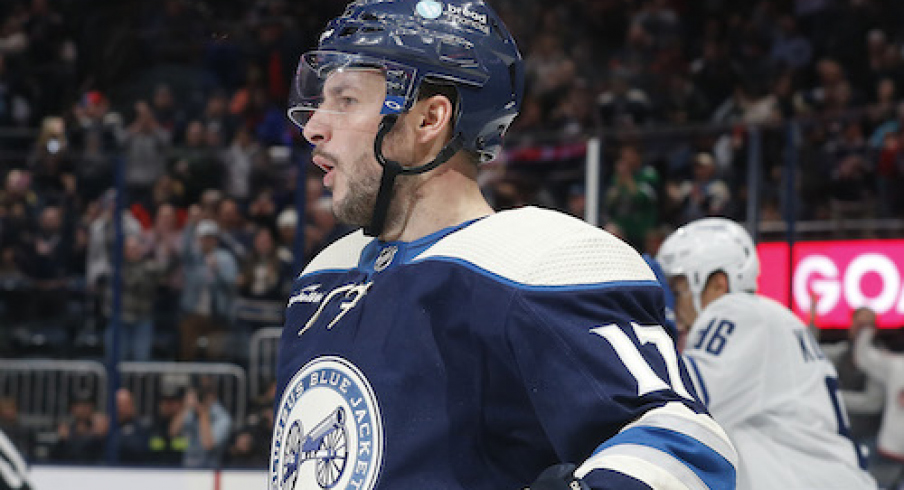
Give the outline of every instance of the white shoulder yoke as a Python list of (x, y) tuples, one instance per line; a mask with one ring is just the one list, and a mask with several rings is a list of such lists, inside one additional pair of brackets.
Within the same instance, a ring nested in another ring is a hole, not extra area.
[(589, 286), (615, 282), (656, 281), (655, 275), (642, 258), (634, 249), (614, 236), (579, 219), (554, 211), (530, 207), (494, 214), (444, 238), (418, 256), (414, 261), (431, 260), (444, 260), (459, 261), (510, 281), (527, 286)]
[(330, 270), (344, 270), (351, 269), (357, 266), (363, 249), (374, 239), (366, 236), (360, 229), (339, 239), (331, 244), (312, 259), (299, 276)]

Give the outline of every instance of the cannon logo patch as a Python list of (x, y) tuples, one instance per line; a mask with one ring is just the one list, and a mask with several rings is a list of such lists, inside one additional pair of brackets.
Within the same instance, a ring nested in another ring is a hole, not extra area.
[(290, 381), (279, 404), (271, 448), (269, 490), (290, 490), (345, 489), (370, 490), (375, 487), (382, 461), (383, 441), (383, 429), (379, 409), (371, 386), (361, 372), (347, 360), (336, 357), (320, 357), (308, 363)]

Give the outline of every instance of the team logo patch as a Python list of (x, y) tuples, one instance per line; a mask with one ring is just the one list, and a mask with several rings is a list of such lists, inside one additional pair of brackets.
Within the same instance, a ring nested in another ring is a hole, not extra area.
[(338, 357), (320, 357), (308, 363), (296, 374), (287, 386), (279, 406), (271, 447), (270, 490), (314, 490), (318, 489), (371, 490), (375, 487), (381, 466), (384, 441), (382, 422), (375, 395), (368, 381), (356, 367), (346, 360)]
[(416, 5), (416, 12), (421, 16), (428, 19), (437, 19), (443, 13), (443, 6), (441, 2), (430, 0), (423, 0)]

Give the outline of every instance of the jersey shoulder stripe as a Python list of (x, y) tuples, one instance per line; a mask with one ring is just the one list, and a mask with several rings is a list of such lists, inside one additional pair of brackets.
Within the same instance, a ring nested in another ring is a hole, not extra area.
[(650, 411), (603, 444), (576, 470), (575, 475), (582, 478), (596, 470), (608, 470), (622, 473), (641, 481), (655, 489), (696, 490), (734, 489), (738, 456), (726, 433), (708, 415), (695, 413), (681, 403), (671, 402), (659, 408)]
[(363, 249), (373, 240), (373, 238), (365, 236), (362, 230), (358, 230), (339, 239), (330, 245), (311, 260), (299, 276), (304, 276), (321, 272), (353, 269), (357, 266)]
[(559, 212), (533, 207), (501, 212), (480, 220), (465, 228), (447, 236), (417, 256), (413, 261), (440, 260), (460, 262), (507, 281), (526, 286), (537, 287), (592, 286), (625, 282), (656, 282), (655, 275), (638, 253), (626, 243), (604, 231), (578, 219)]

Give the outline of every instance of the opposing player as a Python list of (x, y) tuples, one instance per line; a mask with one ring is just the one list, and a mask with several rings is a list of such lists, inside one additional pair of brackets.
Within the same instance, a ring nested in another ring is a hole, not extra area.
[(3, 431), (0, 431), (0, 490), (30, 490), (32, 487), (28, 477), (28, 472), (27, 465), (24, 459), (12, 442)]
[(806, 326), (780, 304), (755, 294), (759, 263), (753, 241), (741, 226), (724, 218), (705, 218), (679, 228), (665, 240), (657, 256), (674, 294), (677, 321), (691, 326), (683, 354), (699, 394), (715, 418), (726, 430), (734, 443), (740, 457), (737, 488), (761, 490), (845, 489), (850, 490), (875, 488), (876, 484), (864, 470), (865, 462), (858, 447), (849, 438), (847, 418), (837, 392), (837, 379), (834, 367), (826, 359)]
[(479, 164), (497, 156), (504, 132), (518, 112), (523, 88), (523, 65), (515, 43), (497, 15), (480, 1), (367, 1), (353, 2), (322, 34), (318, 50), (302, 55), (289, 114), (315, 148), (313, 162), (325, 171), (324, 183), (332, 192), (332, 210), (343, 222), (365, 227), (328, 247), (309, 264), (296, 281), (280, 343), (276, 416), (271, 455), (270, 488), (515, 490), (520, 488), (677, 489), (734, 488), (734, 452), (727, 437), (687, 388), (690, 381), (662, 324), (663, 294), (650, 269), (630, 247), (602, 231), (563, 214), (534, 208), (495, 213), (483, 198), (476, 180)]

